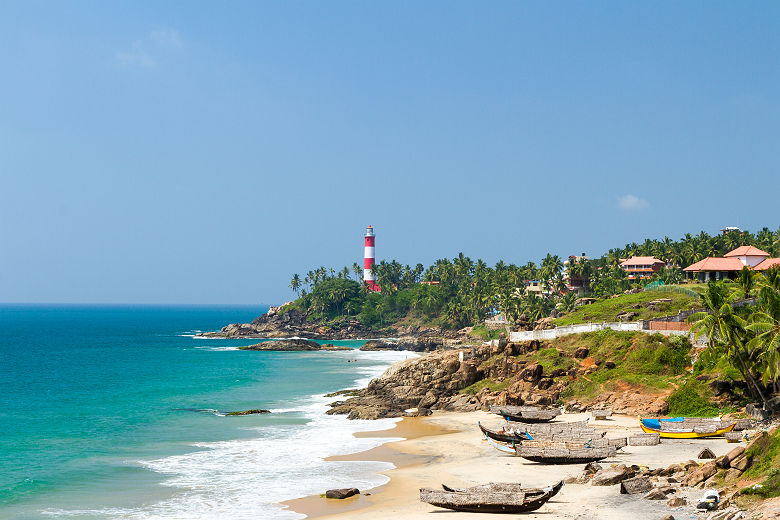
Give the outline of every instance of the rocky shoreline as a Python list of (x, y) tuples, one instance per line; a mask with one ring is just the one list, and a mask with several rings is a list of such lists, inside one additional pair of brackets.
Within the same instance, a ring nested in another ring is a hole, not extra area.
[[(565, 389), (579, 377), (587, 377), (596, 368), (585, 348), (571, 354), (579, 363), (577, 368), (567, 371), (558, 369), (547, 372), (541, 364), (519, 362), (515, 356), (521, 353), (532, 352), (550, 346), (537, 340), (513, 344), (502, 340), (478, 346), (434, 351), (421, 357), (407, 360), (391, 366), (385, 373), (371, 381), (366, 388), (353, 392), (353, 397), (332, 403), (328, 414), (345, 414), (351, 419), (373, 419), (422, 415), (426, 415), (432, 410), (464, 412), (489, 409), (491, 405), (516, 405), (549, 406), (561, 400)], [(579, 412), (592, 408), (609, 408), (618, 413), (637, 415), (662, 415), (667, 409), (666, 397), (669, 392), (650, 393), (627, 390), (603, 393), (586, 402), (573, 399), (564, 400), (567, 412)], [(492, 389), (487, 385), (472, 392), (462, 392), (468, 387), (489, 378), (494, 381), (502, 381), (501, 389)]]
[(284, 339), (305, 338), (309, 340), (331, 341), (342, 340), (374, 340), (369, 342), (374, 350), (407, 350), (420, 352), (460, 346), (476, 342), (469, 335), (470, 329), (456, 331), (437, 328), (398, 327), (380, 331), (363, 326), (357, 319), (344, 317), (327, 323), (311, 319), (304, 313), (297, 309), (288, 307), (289, 302), (277, 307), (271, 306), (267, 313), (260, 316), (250, 323), (235, 323), (224, 326), (219, 331), (203, 332), (195, 336), (202, 338), (252, 339)]

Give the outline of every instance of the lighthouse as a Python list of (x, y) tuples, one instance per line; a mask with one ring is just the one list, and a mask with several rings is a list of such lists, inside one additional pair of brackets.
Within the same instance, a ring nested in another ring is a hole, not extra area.
[(364, 276), (363, 278), (365, 286), (370, 290), (375, 291), (380, 290), (376, 284), (375, 276), (371, 270), (375, 262), (375, 236), (372, 226), (369, 225), (366, 230), (364, 237)]

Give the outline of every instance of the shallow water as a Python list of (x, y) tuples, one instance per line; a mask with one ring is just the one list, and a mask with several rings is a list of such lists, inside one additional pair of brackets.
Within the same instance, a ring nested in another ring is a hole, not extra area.
[[(200, 330), (215, 330), (227, 323), (249, 321), (266, 310), (262, 307), (42, 306), (0, 305), (0, 512), (0, 517), (25, 519), (56, 518), (171, 518), (182, 519), (301, 518), (296, 514), (282, 509), (278, 502), (343, 486), (371, 487), (387, 480), (376, 473), (389, 465), (377, 462), (323, 462), (324, 457), (364, 450), (385, 442), (387, 438), (354, 439), (352, 432), (388, 428), (390, 421), (347, 421), (344, 417), (323, 415), (331, 399), (321, 394), (362, 385), (393, 362), (413, 355), (405, 352), (265, 352), (236, 350), (257, 340), (196, 339), (191, 335)], [(231, 417), (223, 412), (264, 407), (273, 414)], [(359, 347), (360, 340), (331, 343)]]

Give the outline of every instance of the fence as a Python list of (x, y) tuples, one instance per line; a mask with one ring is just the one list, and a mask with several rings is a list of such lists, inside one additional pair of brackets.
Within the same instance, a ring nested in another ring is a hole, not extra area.
[(514, 331), (509, 333), (509, 341), (516, 342), (535, 340), (547, 340), (554, 339), (568, 335), (605, 330), (628, 331), (648, 333), (661, 333), (667, 335), (689, 335), (689, 324), (682, 322), (646, 322), (641, 320), (636, 322), (609, 322), (580, 324), (541, 330), (525, 331)]

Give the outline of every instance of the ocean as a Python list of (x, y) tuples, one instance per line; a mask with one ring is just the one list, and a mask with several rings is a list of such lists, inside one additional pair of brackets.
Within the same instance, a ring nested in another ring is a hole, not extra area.
[[(334, 342), (356, 350), (327, 352), (266, 352), (237, 350), (238, 346), (252, 344), (258, 340), (195, 339), (198, 331), (216, 330), (228, 323), (250, 321), (268, 308), (260, 306), (154, 306), (0, 305), (0, 518), (31, 520), (64, 518), (83, 519), (296, 519), (304, 517), (280, 506), (281, 501), (321, 493), (335, 487), (371, 488), (387, 481), (379, 472), (393, 467), (386, 462), (324, 462), (325, 457), (367, 450), (394, 438), (354, 438), (353, 432), (390, 429), (394, 420), (358, 421), (323, 414), (332, 400), (323, 395), (340, 389), (361, 387), (395, 361), (415, 355), (407, 352), (360, 352), (361, 341)], [(271, 415), (225, 416), (224, 412), (254, 408), (270, 409)]]

